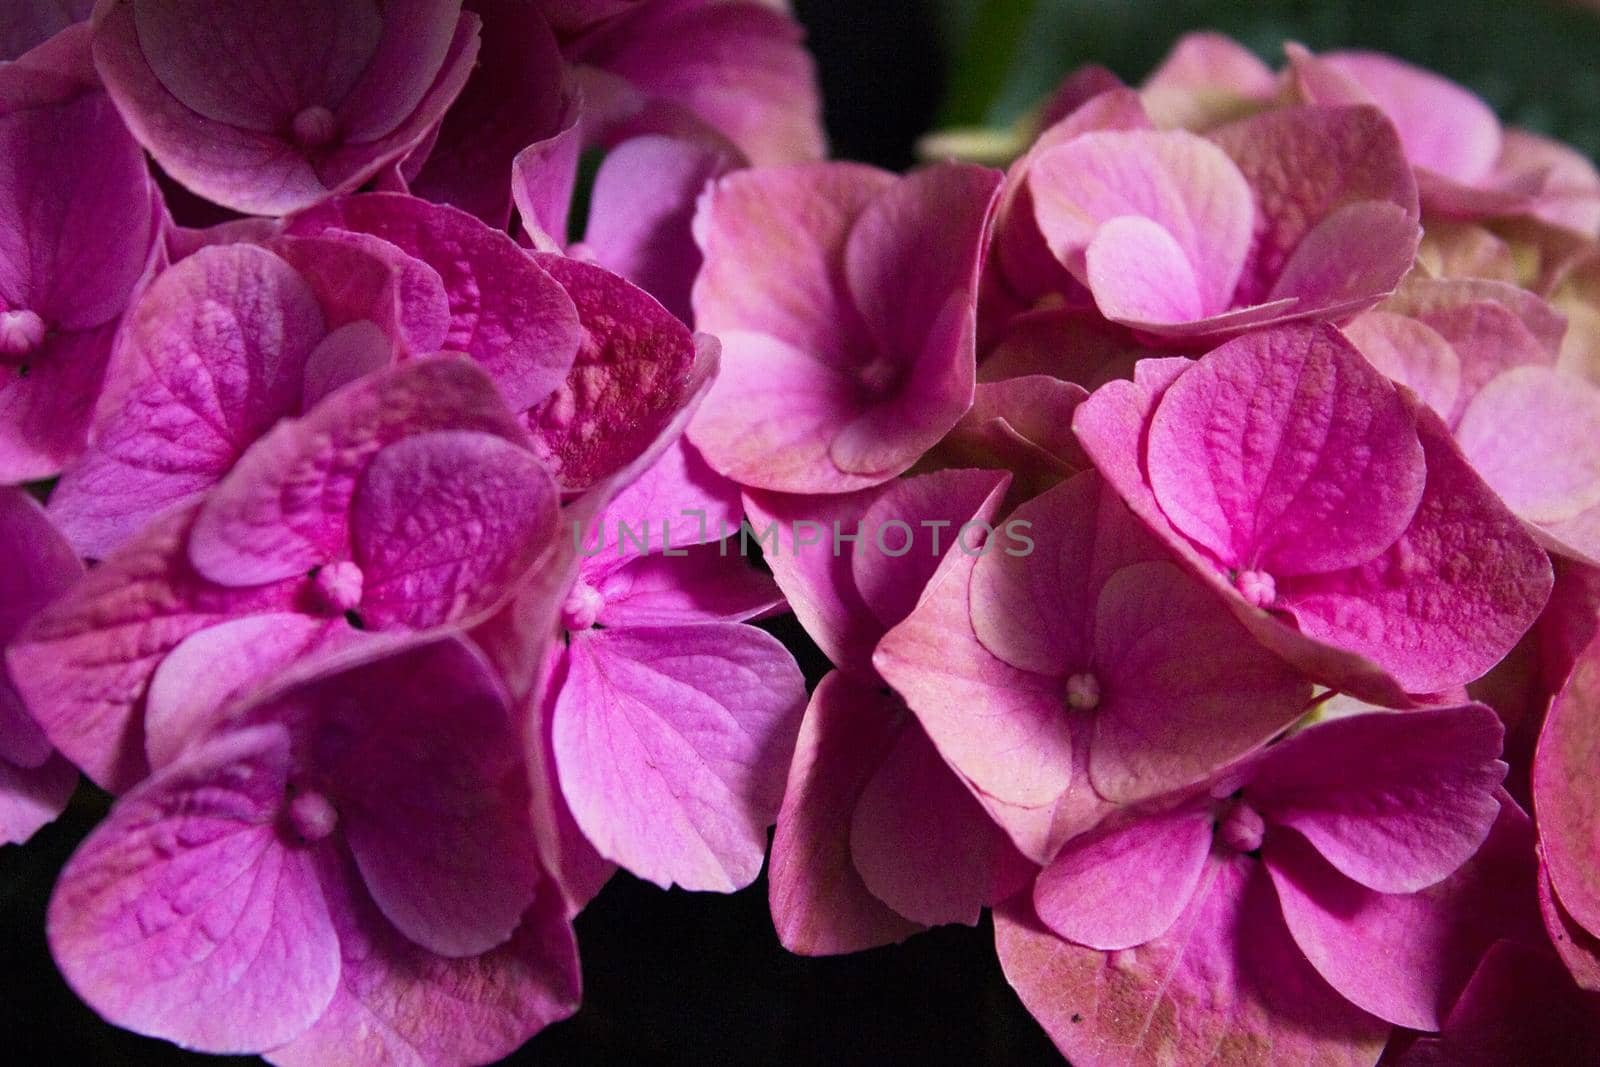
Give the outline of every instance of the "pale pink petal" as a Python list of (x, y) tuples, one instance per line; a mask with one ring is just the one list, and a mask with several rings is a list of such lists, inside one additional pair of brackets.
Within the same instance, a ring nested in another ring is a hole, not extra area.
[(1268, 103), (1277, 89), (1277, 80), (1271, 69), (1244, 46), (1221, 34), (1210, 32), (1191, 32), (1180, 38), (1141, 87), (1140, 98), (1153, 121), (1162, 128), (1202, 129)]
[(577, 179), (582, 137), (577, 106), (569, 99), (556, 131), (524, 147), (513, 159), (511, 170), (511, 191), (520, 219), (525, 241), (541, 251), (560, 252), (566, 248), (569, 238), (569, 215)]
[(1600, 933), (1600, 870), (1593, 860), (1600, 842), (1600, 795), (1594, 787), (1593, 771), (1600, 756), (1600, 643), (1592, 643), (1581, 656), (1571, 676), (1550, 707), (1533, 765), (1533, 802), (1539, 823), (1540, 839), (1551, 882), (1563, 906), (1578, 924), (1593, 933)]
[(903, 940), (922, 928), (875, 897), (864, 883), (852, 854), (851, 829), (857, 802), (905, 727), (895, 721), (895, 700), (837, 670), (825, 676), (816, 688), (802, 722), (773, 842), (769, 878), (769, 903), (779, 939), (788, 950), (803, 955), (829, 955), (857, 951)]
[(570, 671), (557, 702), (553, 726), (555, 751), (562, 789), (578, 823), (601, 854), (656, 884), (728, 892), (749, 884), (759, 872), (768, 828), (779, 808), (787, 759), (805, 702), (803, 682), (791, 657), (774, 638), (751, 627), (715, 623), (690, 626), (589, 631), (572, 637)]
[(1550, 882), (1540, 851), (1539, 898), (1541, 914), (1552, 944), (1580, 988), (1592, 992), (1600, 992), (1600, 938), (1581, 927), (1558, 899)]
[(1204, 806), (1181, 805), (1165, 812), (1137, 815), (1070, 841), (1038, 878), (1033, 891), (1033, 904), (1041, 920), (1060, 936), (1081, 945), (1106, 950), (1130, 949), (1165, 934), (1190, 904), (1211, 853), (1214, 834), (1214, 818)]
[(1600, 436), (1600, 388), (1576, 376), (1558, 374), (1553, 368), (1527, 366), (1510, 370), (1490, 380), (1468, 404), (1456, 429), (1456, 441), (1477, 472), (1518, 516), (1532, 523), (1557, 523), (1600, 505), (1600, 457), (1593, 445)]
[(289, 770), (289, 738), (283, 727), (265, 726), (232, 733), (197, 750), (122, 799), (64, 867), (46, 922), (53, 953), (68, 982), (102, 1016), (123, 1027), (210, 1052), (252, 1052), (288, 1041), (312, 1023), (330, 1003), (339, 978), (339, 944), (313, 867), (312, 853), (279, 827)]
[(1369, 361), (1392, 380), (1411, 388), (1423, 402), (1443, 418), (1449, 418), (1461, 389), (1462, 367), (1454, 347), (1429, 326), (1419, 320), (1384, 310), (1374, 310), (1359, 317), (1343, 328), (1345, 335)]
[(636, 558), (606, 574), (595, 588), (605, 602), (595, 619), (600, 626), (663, 626), (712, 621), (737, 622), (767, 615), (784, 606), (784, 596), (771, 577), (756, 569), (740, 551), (737, 538), (715, 544), (704, 544)]

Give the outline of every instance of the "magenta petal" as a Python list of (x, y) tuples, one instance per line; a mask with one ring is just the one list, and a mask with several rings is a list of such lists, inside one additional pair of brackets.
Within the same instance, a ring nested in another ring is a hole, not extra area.
[(39, 766), (25, 767), (0, 760), (0, 845), (25, 843), (38, 830), (58, 817), (67, 806), (78, 784), (79, 776), (77, 768), (59, 755), (52, 755)]
[(1504, 731), (1495, 713), (1480, 704), (1442, 710), (1423, 710), (1401, 714), (1371, 713), (1333, 720), (1305, 731), (1266, 751), (1246, 791), (1251, 803), (1273, 823), (1298, 830), (1343, 874), (1380, 893), (1410, 893), (1434, 884), (1461, 865), (1481, 846), (1501, 808), (1494, 794), (1507, 769), (1498, 759)]
[(1437, 1030), (1484, 952), (1500, 937), (1537, 937), (1533, 892), (1532, 826), (1526, 816), (1509, 804), (1482, 849), (1447, 879), (1418, 893), (1377, 892), (1342, 877), (1301, 838), (1271, 836), (1262, 853), (1295, 941), (1318, 972), (1351, 1002), (1388, 1021), (1415, 1029)]
[(784, 606), (784, 595), (770, 577), (755, 568), (739, 551), (736, 538), (726, 542), (701, 545), (635, 558), (606, 574), (596, 587), (605, 603), (595, 621), (602, 626), (666, 626), (709, 621), (737, 622), (764, 616)]
[(102, 557), (163, 510), (191, 499), (220, 480), (247, 447), (283, 417), (299, 409), (307, 359), (325, 334), (325, 320), (310, 287), (287, 262), (260, 247), (242, 244), (204, 248), (162, 274), (133, 309), (117, 341), (96, 416), (91, 450), (63, 476), (50, 510), (81, 552)]
[(377, 453), (361, 475), (351, 504), (352, 555), (363, 571), (362, 618), (377, 629), (402, 625), (419, 630), (486, 610), (522, 577), (557, 534), (558, 492), (547, 471), (530, 452), (501, 437), (466, 431), (435, 431), (400, 440)]
[(873, 687), (837, 670), (826, 675), (816, 688), (802, 722), (773, 842), (769, 876), (769, 903), (779, 939), (788, 950), (803, 955), (829, 955), (857, 951), (903, 940), (921, 928), (874, 896), (863, 881), (852, 854), (851, 827), (858, 800), (905, 726), (896, 723), (893, 697), (882, 697)]
[(566, 248), (569, 238), (569, 215), (577, 179), (582, 139), (578, 107), (569, 98), (556, 131), (526, 146), (513, 158), (511, 172), (511, 191), (520, 219), (525, 243), (529, 243), (542, 252), (561, 252)]
[(157, 520), (33, 620), (6, 651), (10, 674), (29, 708), (58, 749), (100, 785), (114, 791), (127, 789), (148, 773), (142, 723), (147, 685), (163, 657), (190, 635), (246, 613), (292, 611), (299, 582), (286, 582), (254, 589), (223, 589), (209, 584), (189, 567), (185, 546), (196, 508), (189, 507)]
[(325, 877), (342, 954), (339, 987), (332, 1002), (313, 1026), (290, 1043), (264, 1054), (268, 1062), (285, 1067), (316, 1067), (333, 1062), (359, 1067), (392, 1067), (397, 1064), (488, 1063), (510, 1054), (548, 1024), (570, 1016), (578, 1007), (581, 986), (575, 940), (558, 892), (546, 881), (509, 941), (485, 954), (458, 959), (441, 957), (405, 939), (381, 914), (359, 886), (358, 875), (347, 867)]
[(9, 483), (48, 478), (62, 471), (83, 453), (94, 407), (117, 330), (115, 322), (86, 332), (61, 334), (38, 350), (39, 361), (25, 377), (7, 370), (0, 384), (0, 478)]
[(477, 431), (521, 443), (524, 434), (484, 373), (463, 357), (444, 356), (406, 363), (351, 384), (328, 398), (304, 418), (284, 421), (250, 450), (208, 498), (198, 513), (188, 551), (199, 572), (226, 585), (252, 585), (297, 575), (349, 551), (349, 510), (367, 464), (386, 446), (404, 438), (441, 429)]
[(31, 49), (72, 25), (88, 18), (95, 4), (93, 0), (18, 0), (17, 4), (0, 17), (0, 60), (15, 60)]
[(1542, 917), (1552, 944), (1580, 988), (1590, 992), (1600, 992), (1600, 939), (1577, 923), (1557, 897), (1551, 884), (1541, 854), (1539, 877), (1539, 900)]
[(1150, 484), (1172, 524), (1213, 552), (1228, 569), (1265, 571), (1276, 576), (1329, 571), (1365, 563), (1394, 542), (1413, 519), (1427, 472), (1411, 415), (1390, 384), (1336, 331), (1326, 326), (1284, 328), (1243, 337), (1210, 353), (1168, 388), (1151, 423), (1147, 455)]
[(1570, 678), (1552, 704), (1541, 735), (1533, 767), (1533, 796), (1542, 846), (1550, 878), (1560, 902), (1579, 924), (1593, 934), (1600, 933), (1600, 871), (1593, 860), (1600, 841), (1600, 793), (1595, 789), (1593, 775), (1600, 752), (1600, 643), (1592, 643), (1580, 658)]
[(641, 473), (634, 477), (605, 505), (598, 518), (586, 529), (565, 531), (581, 542), (581, 551), (594, 560), (584, 565), (585, 571), (605, 570), (643, 553), (716, 542), (736, 533), (742, 520), (742, 501), (737, 485), (710, 468), (698, 451), (680, 435)]
[(850, 855), (866, 889), (905, 918), (928, 926), (949, 923), (977, 924), (983, 906), (990, 902), (997, 865), (1012, 854), (1011, 845), (958, 776), (946, 764), (924, 732), (912, 722), (906, 722), (859, 796), (850, 827)]
[(440, 348), (470, 355), (484, 366), (512, 408), (519, 411), (542, 401), (567, 375), (580, 340), (577, 316), (562, 286), (545, 274), (509, 237), (457, 209), (398, 194), (372, 192), (326, 203), (295, 218), (288, 232), (313, 235), (332, 228), (377, 236), (433, 267), (442, 278), (450, 307), (450, 328)]
[(210, 1052), (250, 1052), (284, 1043), (309, 1026), (326, 1008), (339, 981), (339, 947), (309, 851), (288, 843), (279, 827), (289, 762), (289, 739), (283, 727), (265, 726), (233, 733), (199, 749), (123, 798), (66, 865), (52, 899), (47, 923), (52, 951), (68, 982), (98, 1012), (120, 1026)]
[(1516, 644), (1546, 604), (1553, 581), (1549, 558), (1467, 464), (1436, 415), (1424, 408), (1416, 412), (1427, 468), (1427, 481), (1422, 500), (1405, 534), (1377, 558), (1351, 571), (1289, 579), (1279, 587), (1279, 605), (1291, 611), (1304, 633), (1377, 660), (1411, 693), (1440, 692), (1482, 676)]
[(1284, 928), (1269, 880), (1254, 861), (1239, 857), (1209, 862), (1187, 908), (1165, 934), (1134, 949), (1106, 953), (1059, 939), (1042, 926), (1023, 896), (996, 910), (996, 944), (1007, 979), (1060, 1050), (1077, 1067), (1131, 1067), (1214, 1062), (1264, 1067), (1277, 1064), (1314, 1063), (1337, 1067), (1372, 1067), (1387, 1037), (1388, 1026), (1348, 1004), (1310, 968)]
[(987, 651), (974, 632), (968, 607), (973, 568), (978, 559), (958, 551), (950, 554), (933, 577), (916, 610), (883, 638), (872, 660), (879, 673), (902, 695), (946, 760), (976, 788), (1000, 801), (1035, 809), (1052, 804), (1072, 783), (1072, 746), (1070, 721), (1063, 709), (1060, 679), (1019, 670)]
[(1214, 818), (1205, 807), (1189, 805), (1128, 820), (1070, 841), (1038, 878), (1033, 891), (1033, 903), (1041, 920), (1060, 936), (1084, 946), (1108, 950), (1129, 949), (1164, 935), (1189, 905), (1212, 849)]
[(582, 490), (617, 472), (656, 441), (700, 385), (706, 364), (689, 330), (647, 293), (607, 270), (557, 255), (539, 254), (533, 257), (568, 293), (576, 308), (580, 324), (578, 349), (571, 370), (548, 398), (541, 397), (525, 415), (537, 454), (546, 461), (563, 489)]
[(590, 631), (574, 636), (570, 646), (571, 670), (555, 707), (554, 742), (562, 789), (578, 824), (603, 855), (656, 884), (728, 892), (749, 884), (759, 872), (768, 828), (779, 808), (788, 753), (805, 702), (802, 678), (790, 655), (771, 636), (746, 625), (713, 623), (691, 626)]

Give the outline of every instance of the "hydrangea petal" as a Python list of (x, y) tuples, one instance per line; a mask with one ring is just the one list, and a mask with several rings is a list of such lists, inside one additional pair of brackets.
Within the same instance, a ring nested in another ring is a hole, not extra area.
[(1540, 838), (1551, 882), (1562, 905), (1580, 925), (1592, 933), (1600, 932), (1600, 877), (1593, 859), (1600, 836), (1600, 796), (1593, 787), (1593, 771), (1600, 751), (1600, 643), (1591, 643), (1580, 657), (1568, 681), (1552, 703), (1539, 742), (1533, 766), (1533, 801), (1539, 822)]
[(1525, 366), (1507, 371), (1486, 383), (1468, 404), (1456, 429), (1456, 441), (1469, 462), (1515, 513), (1531, 523), (1553, 523), (1572, 518), (1600, 504), (1600, 459), (1591, 445), (1600, 437), (1600, 387), (1545, 367)]

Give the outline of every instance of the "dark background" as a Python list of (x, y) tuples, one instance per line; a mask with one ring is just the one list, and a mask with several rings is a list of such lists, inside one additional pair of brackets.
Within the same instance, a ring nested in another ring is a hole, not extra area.
[[(1542, 0), (1384, 0), (1380, 2), (1208, 2), (1128, 3), (1106, 0), (794, 0), (819, 62), (835, 154), (900, 169), (912, 162), (915, 139), (937, 123), (1003, 122), (1019, 115), (1067, 70), (1086, 61), (1102, 62), (1130, 81), (1142, 78), (1183, 30), (1207, 26), (1229, 32), (1277, 64), (1281, 42), (1293, 38), (1317, 49), (1352, 45), (1381, 48), (1443, 72), (1482, 93), (1507, 120), (1562, 137), (1593, 155), (1600, 150), (1600, 18), (1581, 4)], [(508, 1064), (1031, 1064), (1056, 1062), (1051, 1046), (1012, 996), (994, 959), (991, 927), (938, 929), (900, 946), (836, 959), (806, 960), (788, 956), (776, 942), (767, 912), (765, 880), (732, 897), (660, 891), (620, 874), (576, 922), (586, 985), (582, 1011), (538, 1036)], [(9, 1062), (114, 1065), (260, 1062), (196, 1056), (108, 1027), (77, 1001), (55, 973), (43, 936), (43, 913), (55, 872), (104, 810), (105, 798), (84, 789), (66, 815), (25, 846), (0, 848), (0, 1057)], [(775, 624), (815, 681), (827, 666), (790, 621)]]

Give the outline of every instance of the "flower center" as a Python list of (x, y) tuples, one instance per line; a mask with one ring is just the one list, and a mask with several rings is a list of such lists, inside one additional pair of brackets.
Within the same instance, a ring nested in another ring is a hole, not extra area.
[(1069, 707), (1081, 711), (1090, 711), (1098, 707), (1101, 697), (1101, 687), (1095, 675), (1088, 672), (1081, 672), (1071, 675), (1066, 681), (1066, 699)]
[(297, 144), (301, 147), (311, 149), (324, 147), (334, 140), (337, 132), (337, 119), (331, 110), (321, 105), (312, 105), (301, 110), (293, 117), (291, 125), (293, 136)]
[(1235, 799), (1229, 806), (1218, 824), (1217, 837), (1228, 848), (1239, 853), (1252, 853), (1260, 849), (1264, 837), (1265, 825), (1263, 817), (1242, 799)]
[(571, 632), (576, 632), (586, 630), (594, 626), (598, 616), (605, 604), (604, 598), (596, 588), (580, 578), (572, 589), (563, 605), (562, 618), (564, 628)]
[(288, 808), (288, 818), (290, 826), (296, 835), (306, 843), (312, 843), (325, 839), (335, 830), (338, 822), (338, 813), (325, 795), (316, 791), (296, 792), (291, 799)]
[(1248, 570), (1239, 573), (1234, 584), (1247, 602), (1258, 608), (1268, 608), (1275, 602), (1277, 594), (1275, 580), (1270, 574), (1262, 571)]
[(10, 359), (20, 361), (35, 351), (44, 340), (46, 329), (45, 323), (35, 311), (24, 309), (0, 311), (0, 359)]
[(322, 566), (314, 574), (313, 583), (317, 598), (329, 614), (343, 614), (353, 611), (360, 605), (363, 593), (364, 575), (359, 566), (352, 561), (339, 561)]

